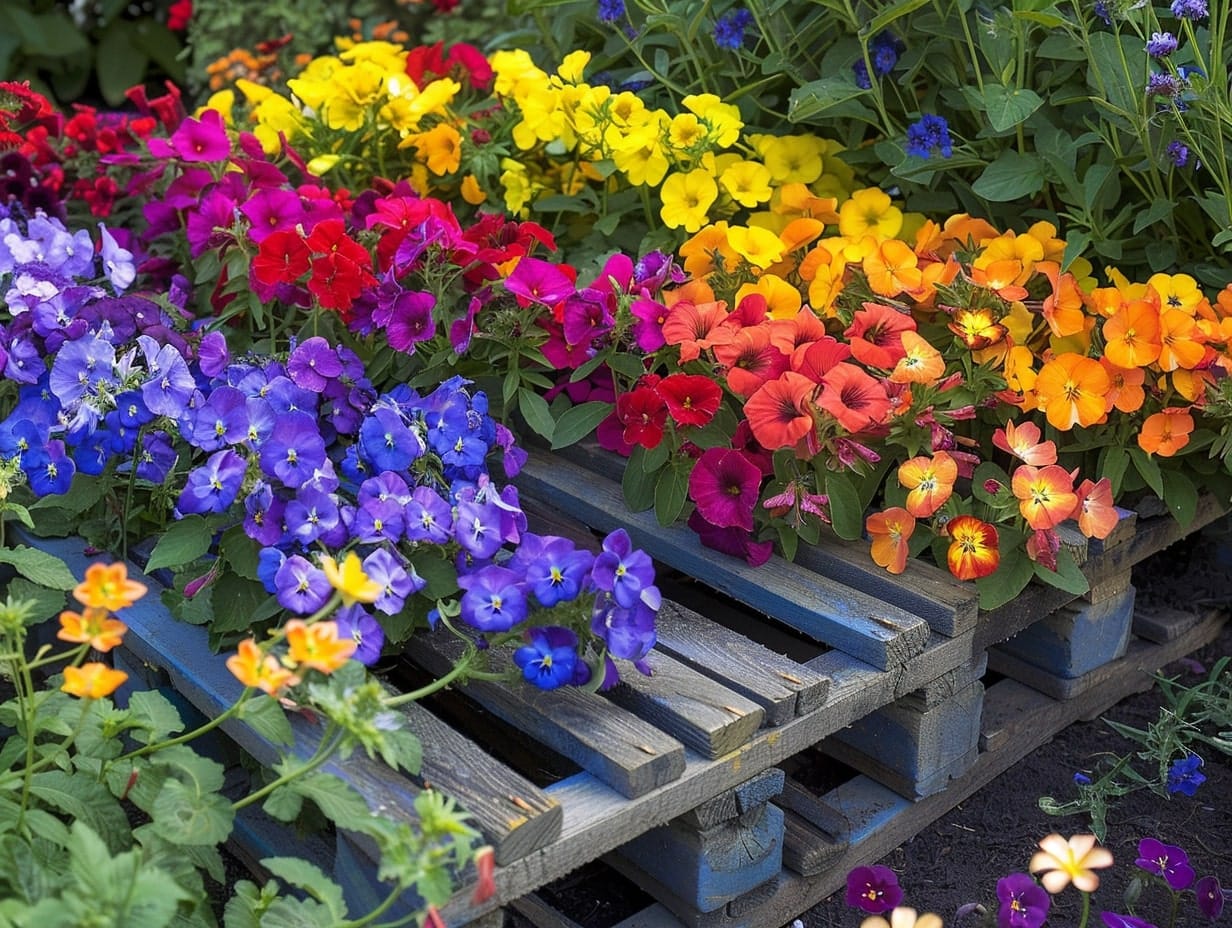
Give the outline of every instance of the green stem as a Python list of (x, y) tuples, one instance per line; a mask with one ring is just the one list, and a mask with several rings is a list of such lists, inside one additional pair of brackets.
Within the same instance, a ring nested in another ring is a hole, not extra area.
[(176, 737), (146, 745), (122, 755), (113, 760), (111, 764), (121, 761), (133, 759), (151, 754), (163, 749), (189, 742), (218, 727), (232, 718), (237, 716), (240, 710), (253, 692), (253, 688), (249, 687), (244, 690), (232, 705), (219, 715), (193, 730)]
[(467, 674), (470, 665), (478, 653), (477, 649), (472, 647), (455, 665), (447, 674), (420, 688), (391, 697), (384, 701), (384, 705), (392, 708), (420, 700), (443, 689), (462, 676)]
[(337, 923), (336, 928), (361, 928), (372, 923), (392, 907), (395, 903), (409, 887), (399, 882), (379, 905), (363, 917), (353, 920), (348, 920)]
[(1078, 928), (1086, 928), (1089, 919), (1091, 904), (1091, 894), (1083, 891), (1083, 904), (1081, 916)]
[(331, 722), (316, 750), (303, 764), (283, 774), (263, 787), (232, 804), (232, 810), (238, 811), (264, 799), (277, 789), (322, 766), (330, 757), (341, 742), (345, 732), (335, 723)]

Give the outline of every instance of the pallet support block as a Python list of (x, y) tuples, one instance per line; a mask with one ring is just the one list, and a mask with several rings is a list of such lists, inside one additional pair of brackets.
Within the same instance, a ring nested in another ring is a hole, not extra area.
[(973, 764), (977, 756), (984, 688), (978, 680), (973, 680), (951, 697), (922, 708), (910, 698), (900, 700), (861, 719), (821, 743), (822, 750), (908, 798), (921, 798), (940, 791), (952, 777), (960, 775)]
[(1078, 607), (1064, 607), (1029, 627), (1007, 642), (993, 649), (991, 660), (993, 668), (999, 671), (998, 658), (1001, 654), (1041, 669), (1062, 679), (1075, 679), (1125, 654), (1128, 644), (1134, 612), (1135, 590), (1131, 585), (1118, 594)]

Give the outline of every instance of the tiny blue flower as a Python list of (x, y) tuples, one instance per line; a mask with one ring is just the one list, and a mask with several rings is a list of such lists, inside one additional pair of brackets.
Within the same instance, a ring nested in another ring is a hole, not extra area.
[(598, 17), (601, 22), (608, 23), (612, 23), (623, 18), (625, 14), (625, 7), (624, 0), (599, 0), (598, 5)]
[(716, 21), (713, 33), (714, 42), (718, 47), (730, 50), (737, 50), (741, 48), (744, 42), (746, 29), (753, 21), (752, 13), (748, 10), (743, 8), (737, 8), (726, 13)]
[(908, 127), (905, 149), (907, 154), (929, 159), (935, 151), (945, 158), (952, 156), (952, 143), (947, 122), (944, 117), (932, 114), (924, 114), (917, 122)]
[(1206, 778), (1199, 770), (1203, 763), (1202, 758), (1196, 754), (1191, 754), (1172, 762), (1168, 771), (1167, 790), (1171, 793), (1179, 793), (1192, 797)]
[(578, 661), (576, 634), (569, 629), (558, 627), (528, 629), (525, 635), (527, 643), (514, 653), (514, 662), (522, 671), (525, 680), (544, 690), (551, 690), (573, 682)]
[(1075, 772), (1073, 775), (1073, 780), (1076, 785), (1081, 786), (1091, 785), (1092, 781), (1090, 777), (1080, 772)]
[(1166, 152), (1167, 156), (1171, 164), (1178, 168), (1183, 168), (1189, 162), (1190, 152), (1188, 146), (1178, 140), (1174, 140), (1167, 145)]
[(1208, 17), (1208, 7), (1207, 0), (1173, 0), (1170, 8), (1173, 15), (1180, 19), (1198, 20)]
[(1155, 32), (1146, 44), (1146, 50), (1149, 56), (1156, 59), (1163, 59), (1172, 54), (1178, 48), (1178, 40), (1171, 32)]

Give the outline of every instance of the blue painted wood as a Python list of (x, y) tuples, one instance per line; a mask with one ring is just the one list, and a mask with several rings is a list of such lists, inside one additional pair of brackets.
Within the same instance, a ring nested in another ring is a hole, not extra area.
[(782, 769), (771, 767), (736, 786), (700, 803), (693, 809), (678, 818), (682, 823), (699, 830), (708, 829), (755, 809), (781, 793), (784, 787), (785, 775)]
[(1128, 644), (1134, 609), (1135, 591), (1132, 585), (1119, 594), (1078, 607), (1066, 607), (1032, 625), (995, 650), (1065, 679), (1076, 678), (1123, 655)]
[(772, 878), (781, 871), (784, 821), (782, 810), (772, 804), (764, 804), (746, 814), (710, 829), (698, 831), (676, 820), (647, 832), (617, 850), (615, 854), (632, 867), (622, 867), (636, 882), (646, 875), (697, 912), (713, 912)]
[(692, 531), (682, 526), (661, 527), (652, 513), (629, 513), (618, 485), (559, 458), (544, 454), (527, 462), (518, 478), (518, 486), (525, 492), (604, 532), (624, 526), (634, 543), (655, 558), (701, 580), (753, 608), (883, 670), (897, 667), (925, 648), (930, 632), (927, 622), (901, 608), (808, 571), (777, 556), (758, 568), (705, 549)]

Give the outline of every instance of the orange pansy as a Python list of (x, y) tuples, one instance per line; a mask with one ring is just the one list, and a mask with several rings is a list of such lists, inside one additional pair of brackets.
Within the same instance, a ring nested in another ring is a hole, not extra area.
[(678, 251), (683, 260), (684, 269), (691, 277), (700, 278), (716, 270), (721, 262), (726, 270), (731, 271), (739, 262), (739, 257), (728, 241), (728, 224), (725, 220), (704, 227), (681, 245)]
[(57, 633), (58, 638), (65, 641), (77, 643), (88, 643), (93, 649), (105, 653), (120, 644), (127, 629), (125, 623), (113, 618), (108, 610), (96, 607), (86, 607), (81, 614), (67, 610), (60, 614), (59, 619), (61, 626)]
[(1102, 540), (1108, 537), (1119, 522), (1119, 515), (1114, 505), (1110, 478), (1105, 477), (1096, 482), (1087, 479), (1083, 481), (1077, 489), (1078, 503), (1075, 514), (1080, 531), (1087, 537), (1094, 537)]
[(102, 663), (92, 662), (79, 667), (71, 665), (64, 667), (64, 682), (61, 687), (62, 692), (82, 698), (95, 699), (104, 697), (109, 695), (128, 679), (128, 674), (123, 671), (113, 669)]
[(1059, 465), (1053, 464), (1040, 467), (1024, 464), (1015, 469), (1011, 479), (1012, 490), (1019, 503), (1020, 512), (1031, 528), (1037, 531), (1052, 529), (1071, 516), (1078, 502), (1069, 472)]
[(1158, 359), (1161, 351), (1159, 310), (1148, 300), (1135, 300), (1125, 304), (1106, 321), (1102, 330), (1105, 343), (1104, 354), (1112, 364), (1125, 369), (1145, 367)]
[(903, 462), (898, 469), (898, 480), (901, 485), (909, 490), (905, 507), (914, 517), (923, 518), (931, 517), (952, 495), (953, 486), (958, 476), (958, 466), (953, 457), (945, 451), (937, 451), (931, 457), (919, 456)]
[(246, 687), (257, 688), (272, 696), (277, 696), (284, 688), (294, 686), (300, 682), (299, 677), (285, 667), (273, 656), (265, 654), (253, 639), (246, 639), (240, 643), (235, 654), (227, 658), (226, 663), (228, 670)]
[(1057, 449), (1053, 440), (1041, 441), (1041, 431), (1037, 425), (1029, 421), (1016, 426), (1014, 422), (1008, 421), (1004, 427), (996, 430), (991, 438), (994, 446), (1008, 452), (1027, 464), (1035, 466), (1051, 465), (1057, 463)]
[(1026, 299), (1029, 294), (1027, 290), (1016, 282), (1022, 274), (1022, 265), (1018, 260), (1006, 259), (973, 266), (971, 270), (971, 279), (977, 285), (994, 291), (1003, 299), (1009, 301)]
[(147, 592), (147, 587), (142, 583), (128, 579), (125, 562), (119, 562), (109, 565), (93, 563), (87, 567), (84, 580), (73, 589), (72, 596), (83, 605), (113, 611), (130, 606)]
[(808, 399), (817, 387), (812, 381), (798, 373), (787, 371), (774, 380), (768, 381), (759, 388), (745, 404), (744, 411), (754, 436), (761, 445), (770, 451), (792, 446), (813, 429), (814, 423)]
[(1173, 407), (1154, 414), (1147, 418), (1138, 434), (1137, 440), (1140, 447), (1149, 454), (1154, 454), (1164, 457), (1171, 457), (1187, 445), (1195, 425), (1192, 417), (1185, 408)]
[(882, 512), (870, 515), (866, 521), (866, 530), (871, 539), (871, 556), (875, 563), (894, 574), (901, 574), (905, 569), (909, 553), (908, 542), (915, 528), (916, 520), (908, 511), (900, 507), (891, 507)]
[(1106, 358), (1099, 359), (1110, 379), (1110, 389), (1106, 399), (1106, 411), (1110, 412), (1113, 408), (1125, 413), (1136, 412), (1145, 402), (1145, 392), (1143, 388), (1145, 373), (1142, 368), (1127, 369), (1116, 366)]
[(945, 527), (951, 541), (947, 554), (947, 564), (952, 574), (960, 580), (972, 580), (987, 576), (995, 572), (999, 564), (998, 532), (994, 526), (970, 515), (960, 515), (950, 520)]
[(1058, 337), (1065, 337), (1083, 332), (1086, 322), (1083, 295), (1073, 274), (1061, 272), (1058, 264), (1051, 261), (1042, 261), (1037, 264), (1037, 270), (1045, 274), (1050, 282), (1053, 291), (1042, 302), (1042, 312), (1053, 334)]
[(1208, 386), (1214, 385), (1216, 381), (1214, 374), (1208, 367), (1200, 367), (1194, 370), (1178, 369), (1171, 373), (1171, 382), (1173, 387), (1179, 395), (1191, 403), (1197, 403), (1206, 393)]
[(931, 383), (942, 378), (946, 368), (945, 359), (935, 347), (915, 330), (901, 332), (901, 341), (905, 355), (899, 359), (889, 378), (893, 383)]
[(1037, 375), (1035, 389), (1038, 406), (1045, 411), (1048, 421), (1054, 427), (1067, 432), (1076, 425), (1084, 427), (1100, 422), (1105, 417), (1106, 397), (1111, 385), (1107, 372), (1098, 361), (1073, 353), (1065, 353), (1046, 363)]
[(1205, 347), (1200, 341), (1201, 335), (1194, 317), (1181, 309), (1167, 309), (1160, 313), (1160, 331), (1161, 349), (1157, 364), (1163, 371), (1172, 371), (1178, 368), (1195, 369), (1205, 357)]
[(876, 251), (863, 259), (863, 270), (874, 293), (892, 298), (905, 291), (918, 290), (922, 280), (922, 273), (918, 266), (918, 255), (904, 242), (897, 239), (888, 239), (880, 243)]
[(334, 621), (320, 621), (310, 625), (299, 619), (293, 619), (285, 624), (286, 640), (289, 648), (288, 658), (295, 665), (314, 669), (326, 674), (331, 673), (346, 663), (357, 648), (357, 641), (351, 636), (339, 637), (337, 625)]

